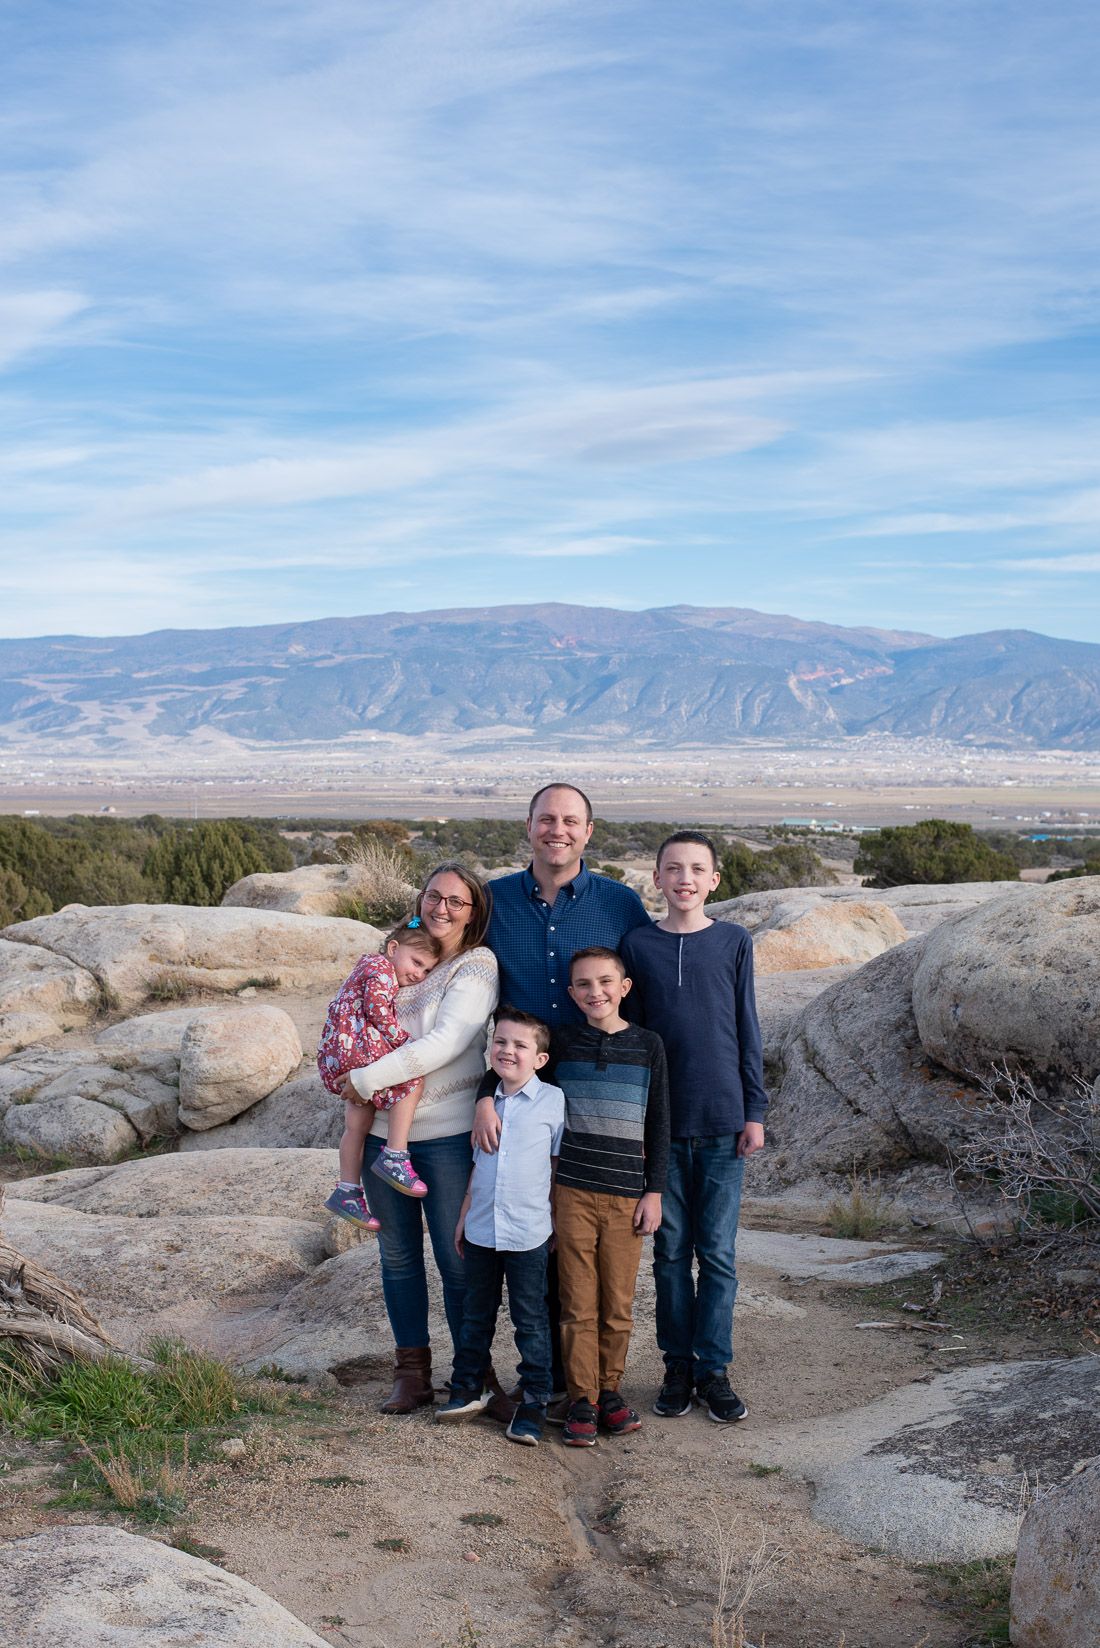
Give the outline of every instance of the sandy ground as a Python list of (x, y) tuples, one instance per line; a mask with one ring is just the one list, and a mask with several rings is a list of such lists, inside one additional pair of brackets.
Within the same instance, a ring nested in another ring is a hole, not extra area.
[[(765, 1475), (771, 1443), (825, 1414), (853, 1408), (931, 1371), (918, 1344), (858, 1333), (859, 1302), (819, 1281), (798, 1283), (761, 1267), (743, 1265), (743, 1296), (738, 1308), (736, 1384), (751, 1412), (737, 1427), (719, 1427), (700, 1409), (672, 1422), (649, 1412), (661, 1374), (652, 1331), (652, 1285), (643, 1274), (627, 1390), (645, 1420), (641, 1431), (585, 1451), (566, 1450), (553, 1430), (537, 1450), (510, 1445), (498, 1425), (483, 1419), (455, 1428), (434, 1424), (430, 1410), (393, 1420), (376, 1411), (386, 1387), (372, 1380), (332, 1394), (310, 1415), (262, 1422), (249, 1432), (243, 1459), (195, 1468), (183, 1525), (190, 1539), (220, 1551), (219, 1561), (272, 1594), (328, 1641), (351, 1648), (597, 1648), (705, 1648), (711, 1644), (722, 1545), (733, 1553), (733, 1594), (745, 1583), (760, 1551), (776, 1566), (745, 1611), (749, 1642), (788, 1648), (960, 1648), (967, 1635), (928, 1602), (920, 1574), (888, 1556), (852, 1546), (811, 1520), (811, 1489), (779, 1470)], [(23, 1534), (48, 1521), (91, 1519), (45, 1508), (47, 1484), (57, 1481), (56, 1453), (9, 1440), (5, 1451), (23, 1465), (0, 1477), (0, 1532)], [(498, 1338), (498, 1364), (506, 1375), (515, 1359), (505, 1331)]]

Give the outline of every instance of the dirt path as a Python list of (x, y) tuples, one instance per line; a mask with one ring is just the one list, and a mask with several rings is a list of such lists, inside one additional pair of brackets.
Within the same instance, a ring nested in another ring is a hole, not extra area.
[[(652, 1339), (650, 1299), (643, 1292), (628, 1386), (646, 1421), (639, 1433), (583, 1452), (564, 1450), (553, 1432), (537, 1451), (516, 1447), (488, 1420), (444, 1430), (426, 1412), (391, 1421), (375, 1411), (385, 1387), (372, 1381), (341, 1392), (323, 1423), (258, 1430), (239, 1466), (204, 1468), (190, 1502), (190, 1536), (222, 1550), (226, 1565), (268, 1591), (332, 1642), (354, 1648), (535, 1648), (540, 1645), (702, 1648), (711, 1643), (720, 1543), (730, 1541), (736, 1587), (744, 1581), (758, 1546), (780, 1561), (746, 1611), (750, 1640), (780, 1648), (887, 1648), (957, 1648), (965, 1636), (925, 1600), (920, 1577), (900, 1562), (855, 1548), (812, 1521), (808, 1486), (768, 1467), (770, 1439), (840, 1408), (856, 1407), (929, 1371), (912, 1343), (884, 1337), (868, 1348), (852, 1306), (820, 1283), (794, 1284), (747, 1266), (745, 1309), (739, 1308), (737, 1386), (751, 1409), (746, 1423), (729, 1429), (710, 1423), (700, 1409), (677, 1421), (661, 1421), (648, 1412), (661, 1372)], [(499, 1365), (510, 1366), (502, 1337)]]

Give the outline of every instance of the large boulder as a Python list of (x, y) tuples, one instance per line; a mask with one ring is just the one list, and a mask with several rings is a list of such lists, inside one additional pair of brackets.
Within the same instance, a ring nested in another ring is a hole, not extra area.
[(204, 1132), (185, 1132), (180, 1139), (180, 1152), (219, 1150), (229, 1147), (242, 1148), (323, 1149), (338, 1145), (343, 1129), (343, 1105), (324, 1088), (317, 1073), (313, 1070), (293, 1078), (227, 1124)]
[(138, 1147), (140, 1140), (136, 1129), (120, 1111), (95, 1100), (72, 1095), (55, 1097), (48, 1101), (33, 1100), (11, 1106), (4, 1115), (0, 1130), (4, 1143), (35, 1156), (53, 1159), (112, 1162)]
[(948, 922), (930, 936), (913, 977), (913, 1007), (922, 1046), (929, 1057), (963, 1075), (981, 1074), (1006, 1063), (1056, 1087), (1075, 1075), (1092, 1081), (1100, 1070), (1100, 876), (1027, 888)]
[(1100, 1458), (1073, 1474), (1069, 1481), (1041, 1496), (1029, 1509), (1020, 1530), (1011, 1595), (1011, 1641), (1015, 1648), (1095, 1648), (1100, 1641)]
[(180, 1123), (193, 1130), (205, 1131), (227, 1122), (269, 1094), (300, 1067), (303, 1049), (293, 1022), (280, 1008), (265, 1006), (214, 1009), (196, 1013), (184, 1032), (180, 1048)]
[(929, 1068), (912, 1011), (912, 980), (928, 938), (917, 938), (884, 953), (817, 996), (792, 1023), (781, 1051), (783, 1077), (768, 1114), (772, 1148), (761, 1159), (762, 1177), (789, 1183), (823, 1174), (899, 1168), (916, 1158), (944, 1163), (950, 1147), (966, 1137), (968, 1089)]
[[(222, 898), (222, 905), (226, 907), (263, 909), (304, 915), (333, 916), (350, 900), (361, 900), (369, 904), (377, 891), (366, 865), (351, 864), (308, 865), (287, 872), (251, 874), (234, 883)], [(406, 883), (404, 887), (410, 912), (415, 901), (416, 888)]]
[(752, 934), (755, 971), (761, 975), (802, 970), (815, 970), (848, 964), (860, 964), (907, 940), (908, 933), (894, 912), (882, 904), (852, 899), (824, 901), (804, 909), (798, 903), (778, 901)]
[(792, 1026), (804, 1009), (827, 989), (849, 976), (855, 970), (851, 965), (816, 969), (802, 969), (791, 972), (762, 973), (756, 976), (756, 1004), (763, 1039), (766, 1073), (771, 1075), (781, 1058), (783, 1045)]
[[(896, 1390), (861, 1408), (823, 1417), (807, 1427), (803, 1420), (769, 1443), (761, 1462), (800, 1472), (814, 1482), (814, 1518), (849, 1539), (917, 1562), (968, 1561), (1011, 1553), (1016, 1544), (1022, 1484), (1045, 1489), (1069, 1479), (1082, 1460), (1100, 1452), (1100, 1357), (1083, 1356), (1067, 1361), (991, 1364), (943, 1375)], [(1078, 1639), (1037, 1637), (1034, 1648), (1066, 1648)], [(1093, 1547), (1096, 1552), (1096, 1517), (1091, 1518)], [(1079, 1638), (1092, 1648), (1096, 1634)]]
[(241, 1209), (272, 1214), (288, 1219), (322, 1223), (329, 1218), (322, 1205), (331, 1191), (338, 1162), (336, 1150), (228, 1149), (214, 1152), (149, 1156), (111, 1166), (76, 1168), (20, 1180), (17, 1187), (20, 1200), (51, 1204), (87, 1214), (146, 1217), (153, 1211), (160, 1218), (203, 1218), (233, 1213)]
[(73, 905), (57, 913), (18, 923), (5, 929), (5, 940), (62, 957), (96, 977), (109, 1000), (132, 1012), (159, 989), (230, 992), (258, 982), (277, 981), (284, 989), (303, 990), (332, 986), (333, 992), (363, 953), (376, 949), (382, 934), (366, 924), (342, 918), (298, 916), (265, 910), (158, 905), (91, 907)]
[(177, 1548), (112, 1526), (54, 1527), (0, 1546), (0, 1590), (5, 1598), (3, 1637), (14, 1648), (121, 1648), (155, 1643), (158, 1648), (299, 1648), (329, 1648), (325, 1642), (268, 1595), (241, 1578)]
[(90, 971), (58, 955), (0, 938), (0, 1058), (65, 1030), (84, 1025), (93, 1017), (100, 1004), (100, 986)]
[(804, 911), (854, 899), (884, 907), (896, 915), (910, 936), (927, 932), (949, 917), (975, 908), (991, 899), (1020, 893), (1023, 883), (1004, 881), (938, 885), (918, 884), (885, 889), (838, 887), (781, 889), (748, 894), (707, 906), (707, 913), (714, 918), (736, 922), (754, 932), (768, 921), (773, 911), (781, 904)]
[[(383, 1375), (393, 1363), (393, 1338), (384, 1306), (378, 1243), (370, 1239), (333, 1258), (297, 1283), (275, 1305), (246, 1319), (242, 1318), (233, 1330), (232, 1353), (249, 1370), (275, 1365), (289, 1375), (306, 1375), (321, 1371), (337, 1371), (352, 1364), (365, 1372)], [(439, 1345), (448, 1343), (438, 1272), (432, 1264), (427, 1267), (432, 1340)]]

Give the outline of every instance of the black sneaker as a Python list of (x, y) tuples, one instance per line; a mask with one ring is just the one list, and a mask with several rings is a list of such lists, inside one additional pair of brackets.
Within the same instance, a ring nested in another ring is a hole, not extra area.
[(667, 1367), (664, 1381), (656, 1401), (652, 1410), (661, 1417), (680, 1417), (691, 1408), (693, 1380), (690, 1365), (674, 1363)]
[(731, 1387), (727, 1375), (723, 1372), (715, 1372), (699, 1380), (696, 1386), (696, 1400), (707, 1408), (710, 1419), (718, 1423), (729, 1424), (739, 1422), (748, 1416), (747, 1406)]

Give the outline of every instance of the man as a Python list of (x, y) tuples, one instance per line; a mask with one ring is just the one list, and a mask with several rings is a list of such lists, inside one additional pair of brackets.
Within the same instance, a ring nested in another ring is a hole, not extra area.
[(588, 870), (582, 855), (593, 831), (592, 809), (587, 797), (573, 785), (553, 783), (536, 792), (530, 804), (526, 827), (533, 857), (528, 869), (492, 881), (493, 909), (487, 939), (500, 967), (500, 1001), (534, 1014), (551, 1026), (585, 1021), (568, 996), (569, 964), (574, 953), (597, 945), (617, 951), (625, 934), (650, 921), (638, 894), (621, 883)]
[[(638, 894), (623, 884), (588, 869), (582, 856), (593, 830), (592, 804), (576, 786), (554, 782), (536, 792), (529, 806), (526, 829), (533, 857), (527, 869), (492, 881), (493, 909), (486, 941), (499, 962), (501, 1003), (534, 1015), (552, 1028), (565, 1023), (585, 1023), (584, 1016), (568, 995), (571, 956), (596, 945), (617, 951), (626, 933), (651, 922)], [(482, 1151), (496, 1151), (501, 1126), (491, 1097), (496, 1081), (489, 1076), (481, 1086), (473, 1138)], [(555, 1393), (565, 1390), (560, 1341), (557, 1257), (551, 1253), (548, 1280)]]

